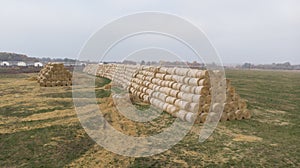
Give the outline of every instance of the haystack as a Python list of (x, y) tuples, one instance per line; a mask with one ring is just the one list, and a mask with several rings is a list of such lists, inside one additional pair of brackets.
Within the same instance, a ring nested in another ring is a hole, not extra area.
[(67, 86), (73, 85), (72, 84), (72, 76), (71, 72), (64, 67), (63, 63), (49, 63), (39, 72), (37, 80), (40, 85), (40, 86), (47, 87)]
[[(246, 101), (240, 98), (240, 97), (231, 83), (227, 78), (226, 87), (217, 84), (223, 84), (218, 82), (221, 71), (213, 71), (179, 68), (156, 67), (150, 66), (138, 66), (128, 65), (106, 64), (102, 65), (92, 64), (85, 67), (84, 72), (98, 76), (107, 78), (114, 80), (114, 84), (120, 86), (129, 92), (133, 96), (137, 97), (142, 101), (150, 104), (184, 121), (192, 122), (197, 118), (196, 122), (205, 122), (208, 115), (216, 115), (216, 112), (223, 110), (221, 121), (234, 120), (249, 119), (251, 114), (247, 107)], [(215, 76), (216, 81), (211, 81), (210, 74)], [(223, 89), (226, 90), (226, 95), (221, 94)], [(212, 92), (213, 88), (212, 82), (214, 82), (214, 86), (215, 93)], [(223, 104), (213, 102), (225, 102)]]

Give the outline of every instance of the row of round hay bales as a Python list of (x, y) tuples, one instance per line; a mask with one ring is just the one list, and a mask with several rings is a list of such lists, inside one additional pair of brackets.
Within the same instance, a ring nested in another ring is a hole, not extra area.
[[(171, 114), (185, 121), (193, 122), (193, 121), (201, 112), (199, 108), (207, 102), (209, 102), (208, 98), (210, 98), (209, 93), (209, 86), (208, 77), (206, 71), (193, 71), (194, 76), (191, 77), (187, 76), (182, 76), (185, 72), (171, 68), (173, 71), (167, 69), (160, 71), (161, 68), (151, 68), (143, 67), (136, 73), (135, 73), (131, 81), (132, 81), (130, 92), (134, 95), (140, 97), (143, 95), (144, 101), (149, 102), (154, 106)], [(196, 78), (198, 74), (202, 78)], [(189, 70), (186, 70), (187, 73)]]
[(96, 73), (98, 69), (98, 68), (102, 68), (102, 66), (100, 66), (97, 64), (89, 64), (85, 66), (83, 70), (83, 72), (91, 75), (95, 75), (96, 77)]
[[(98, 65), (97, 75), (111, 79), (131, 93), (134, 96), (145, 102), (149, 103), (156, 107), (161, 109), (185, 121), (192, 122), (196, 117), (198, 122), (204, 122), (208, 116), (210, 117), (216, 115), (216, 111), (224, 111), (220, 117), (219, 115), (221, 121), (241, 119), (252, 117), (247, 107), (245, 100), (242, 100), (233, 87), (227, 78), (226, 83), (218, 81), (222, 74), (218, 71), (212, 71), (183, 68), (172, 68), (148, 66), (126, 65), (106, 64), (104, 65)], [(92, 72), (93, 66), (85, 70), (87, 73)], [(216, 78), (210, 78), (210, 75), (214, 76)]]

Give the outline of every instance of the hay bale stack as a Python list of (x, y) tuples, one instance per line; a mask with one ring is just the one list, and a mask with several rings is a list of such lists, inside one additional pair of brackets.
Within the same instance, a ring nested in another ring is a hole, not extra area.
[[(112, 80), (114, 85), (121, 87), (128, 91), (132, 96), (137, 98), (146, 103), (149, 103), (154, 106), (169, 113), (175, 117), (177, 117), (184, 121), (191, 122), (195, 120), (199, 122), (205, 122), (208, 116), (215, 116), (217, 111), (223, 110), (223, 113), (219, 121), (247, 119), (251, 117), (251, 113), (247, 109), (246, 101), (240, 98), (233, 86), (231, 84), (230, 80), (223, 81), (220, 80), (222, 75), (220, 71), (215, 71), (201, 70), (182, 68), (173, 68), (149, 66), (114, 64), (107, 64), (99, 65), (95, 64), (86, 66), (84, 72), (98, 76), (108, 78)], [(225, 102), (223, 103), (215, 103), (217, 102)], [(226, 94), (221, 94), (226, 92)]]
[(37, 79), (37, 80), (40, 85), (40, 86), (47, 87), (68, 86), (71, 86), (72, 84), (72, 76), (71, 72), (64, 67), (63, 63), (48, 63), (39, 73)]

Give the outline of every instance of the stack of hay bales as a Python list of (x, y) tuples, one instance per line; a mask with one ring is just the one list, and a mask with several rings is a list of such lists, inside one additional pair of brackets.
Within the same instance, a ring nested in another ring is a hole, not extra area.
[[(229, 80), (226, 81), (226, 87), (220, 87), (214, 84), (214, 90), (226, 89), (226, 99), (224, 94), (224, 100), (221, 100), (219, 94), (212, 95), (212, 85), (210, 75), (218, 76), (221, 72), (217, 71), (212, 71), (181, 68), (171, 68), (147, 66), (119, 65), (115, 64), (111, 64), (107, 65), (98, 65), (96, 76), (105, 77), (113, 80), (114, 84), (118, 85), (125, 89), (134, 96), (145, 102), (150, 104), (184, 121), (191, 122), (195, 121), (200, 122), (205, 122), (208, 115), (221, 110), (224, 109), (220, 121), (232, 120), (249, 119), (251, 115), (247, 108), (245, 100), (242, 100), (231, 84)], [(90, 68), (96, 65), (89, 65), (83, 70), (88, 73)], [(215, 103), (211, 101), (217, 99), (219, 99), (221, 103)], [(214, 83), (218, 83), (215, 80)]]
[(204, 105), (207, 100), (209, 91), (209, 84), (206, 79), (205, 73), (206, 71), (196, 74), (194, 73), (195, 77), (187, 77), (187, 73), (190, 69), (172, 68), (148, 67), (145, 66), (140, 68), (138, 72), (134, 74), (130, 90), (130, 93), (138, 97), (145, 102), (149, 102), (156, 107), (169, 113), (174, 116), (186, 121), (192, 122), (197, 116), (201, 109), (199, 108)]
[(40, 85), (41, 86), (46, 87), (65, 86), (71, 86), (72, 84), (72, 75), (69, 70), (65, 69), (63, 63), (49, 63), (39, 72), (38, 77), (38, 82)]
[[(235, 89), (231, 84), (230, 80), (227, 80), (226, 95), (226, 101), (224, 104), (224, 112), (222, 117), (224, 117), (224, 121), (226, 117), (229, 120), (236, 120), (234, 119), (240, 120), (244, 118), (247, 119), (251, 118), (251, 114), (247, 107), (246, 101), (239, 96)], [(228, 116), (225, 116), (226, 115)]]

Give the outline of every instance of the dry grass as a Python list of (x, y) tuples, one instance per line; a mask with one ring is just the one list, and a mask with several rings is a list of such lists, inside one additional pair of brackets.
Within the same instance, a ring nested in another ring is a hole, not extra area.
[[(41, 88), (33, 79), (34, 74), (26, 75), (21, 74), (17, 76), (0, 75), (0, 152), (0, 167), (125, 167), (233, 167), (300, 167), (299, 154), (299, 138), (300, 85), (300, 74), (295, 72), (243, 71), (227, 71), (228, 76), (243, 98), (247, 99), (249, 107), (253, 114), (253, 118), (249, 120), (236, 121), (220, 123), (212, 136), (202, 144), (198, 143), (198, 135), (201, 125), (194, 126), (188, 135), (176, 145), (166, 152), (146, 158), (133, 158), (120, 156), (108, 151), (97, 145), (89, 137), (82, 128), (76, 116), (72, 101), (71, 87)], [(107, 120), (118, 130), (130, 135), (139, 136), (147, 136), (161, 131), (174, 121), (168, 114), (162, 114), (159, 119), (145, 124), (132, 122), (118, 113), (112, 102), (109, 91), (104, 88), (109, 81), (102, 79), (97, 79), (97, 94), (99, 106), (103, 111)], [(81, 89), (82, 95), (90, 90)], [(140, 110), (143, 106), (137, 105)]]

